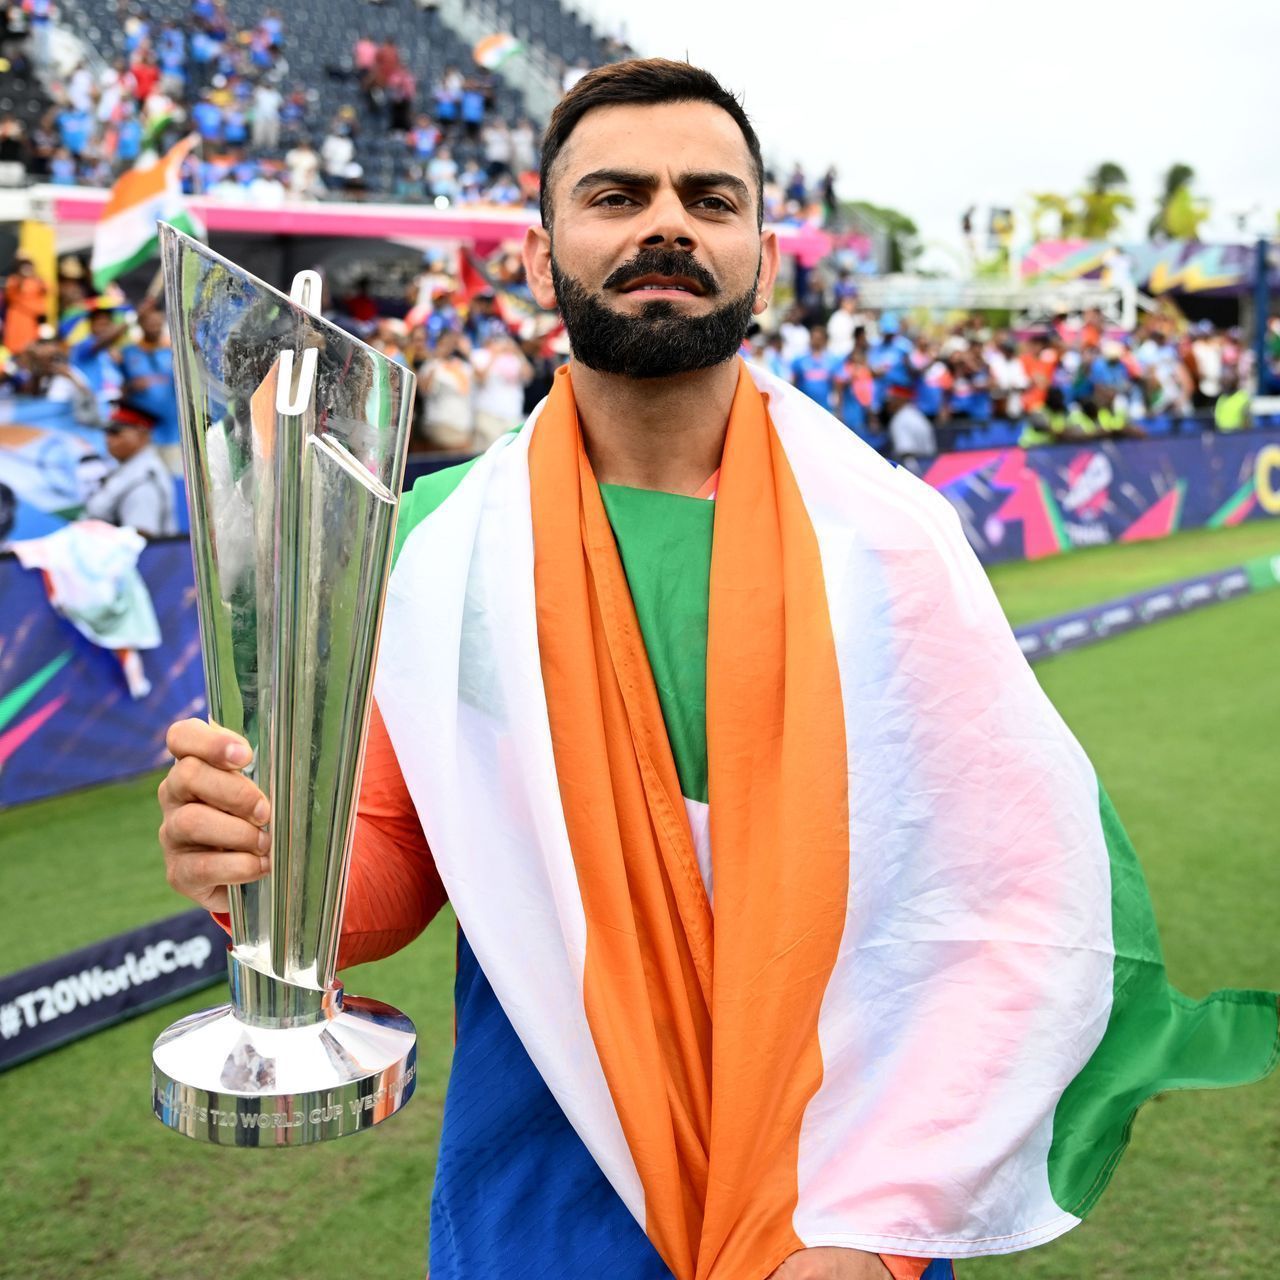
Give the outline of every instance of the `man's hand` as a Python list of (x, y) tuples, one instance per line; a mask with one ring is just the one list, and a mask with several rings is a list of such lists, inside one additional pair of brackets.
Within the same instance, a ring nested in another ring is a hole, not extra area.
[(171, 724), (165, 741), (176, 762), (157, 789), (163, 819), (159, 831), (169, 885), (207, 910), (225, 912), (228, 908), (227, 885), (256, 881), (268, 872), (270, 840), (265, 828), (271, 814), (264, 794), (239, 771), (251, 761), (251, 750), (243, 738), (221, 727), (194, 718)]
[(801, 1250), (790, 1255), (768, 1280), (890, 1280), (891, 1274), (877, 1255), (844, 1248), (820, 1247)]

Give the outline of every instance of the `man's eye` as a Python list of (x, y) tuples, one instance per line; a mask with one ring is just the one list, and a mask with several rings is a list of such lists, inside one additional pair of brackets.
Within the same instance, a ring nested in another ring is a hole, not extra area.
[(702, 198), (696, 202), (698, 205), (707, 207), (714, 212), (733, 212), (732, 206), (723, 198), (719, 196), (708, 196)]
[(634, 203), (631, 198), (621, 193), (610, 193), (600, 198), (596, 203), (599, 206), (617, 208), (625, 207), (626, 205)]

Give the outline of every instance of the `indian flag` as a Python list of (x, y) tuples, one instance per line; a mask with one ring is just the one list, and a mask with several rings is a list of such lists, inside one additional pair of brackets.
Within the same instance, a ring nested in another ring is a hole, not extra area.
[(523, 45), (512, 33), (498, 32), (480, 39), (473, 47), (473, 55), (477, 63), (488, 70), (495, 70), (511, 57), (523, 51)]
[(195, 133), (178, 142), (165, 156), (148, 164), (143, 163), (121, 176), (113, 187), (95, 231), (91, 262), (94, 286), (98, 289), (158, 254), (157, 222), (163, 220), (190, 234), (200, 234), (200, 224), (186, 208), (181, 188), (180, 172), (183, 161), (199, 140)]
[[(1141, 1103), (1166, 1090), (1242, 1084), (1268, 1074), (1280, 1053), (1275, 993), (1224, 989), (1194, 1000), (1169, 984), (1146, 885), (1133, 848), (1089, 760), (1037, 683), (947, 500), (879, 456), (792, 386), (742, 366), (710, 521), (702, 505), (678, 494), (636, 513), (634, 496), (596, 481), (581, 442), (569, 371), (519, 433), (505, 434), (441, 495), (442, 478), (422, 481), (401, 512), (375, 690), (384, 725), (466, 942), (536, 1069), (636, 1223), (636, 1272), (654, 1247), (677, 1280), (758, 1278), (801, 1247), (836, 1246), (883, 1254), (895, 1280), (920, 1280), (931, 1260), (1008, 1253), (1046, 1243), (1080, 1223), (1108, 1184)], [(672, 555), (695, 565), (681, 603)], [(694, 696), (674, 703), (680, 661)]]

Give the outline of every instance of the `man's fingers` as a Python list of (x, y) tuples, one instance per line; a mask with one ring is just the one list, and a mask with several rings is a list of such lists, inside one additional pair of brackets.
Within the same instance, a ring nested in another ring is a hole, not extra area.
[(193, 756), (215, 767), (223, 769), (242, 769), (252, 761), (252, 752), (246, 740), (229, 730), (202, 720), (191, 718), (171, 724), (166, 736), (166, 746), (170, 753), (179, 759)]
[(167, 850), (220, 850), (261, 855), (269, 852), (270, 844), (267, 832), (248, 821), (206, 804), (190, 802), (173, 809), (166, 816), (160, 832), (161, 845)]
[[(176, 891), (207, 905), (218, 889), (230, 884), (250, 883), (261, 878), (267, 871), (267, 859), (255, 854), (216, 850), (172, 854), (166, 860), (166, 873), (168, 882)], [(216, 910), (225, 910), (226, 897), (224, 892), (221, 899), (225, 906), (209, 908)]]
[(199, 903), (206, 910), (223, 914), (229, 913), (230, 907), (228, 889), (224, 886), (218, 886), (207, 894)]
[[(259, 826), (265, 824), (270, 815), (270, 807), (261, 790), (241, 773), (214, 766), (195, 756), (187, 756), (178, 760), (160, 785), (159, 796), (162, 807), (167, 812), (192, 803), (206, 805)], [(214, 842), (197, 840), (190, 843), (201, 844)]]

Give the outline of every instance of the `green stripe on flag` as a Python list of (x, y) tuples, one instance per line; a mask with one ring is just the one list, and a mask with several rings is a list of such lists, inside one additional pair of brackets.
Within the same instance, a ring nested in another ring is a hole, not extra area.
[[(93, 271), (93, 288), (100, 290), (112, 281), (143, 265), (159, 253), (159, 239), (158, 232), (128, 257)], [(192, 217), (184, 211), (169, 219), (172, 225), (179, 230), (191, 235), (197, 235), (198, 225)]]
[(1137, 1108), (1156, 1093), (1177, 1089), (1218, 1088), (1254, 1082), (1269, 1074), (1280, 1058), (1280, 1013), (1274, 993), (1225, 989), (1196, 1002), (1169, 986), (1147, 885), (1132, 846), (1106, 793), (1099, 787), (1101, 818), (1110, 863), (1114, 947), (1113, 1003), (1105, 1034), (1086, 1066), (1064, 1092), (1055, 1113), (1047, 1176), (1054, 1199), (1066, 1211), (1083, 1218), (1099, 1199), (1128, 1143)]
[(415, 482), (411, 491), (402, 496), (397, 518), (393, 556), (393, 569), (405, 542), (412, 531), (450, 496), (477, 460), (473, 458), (465, 462), (422, 476)]

